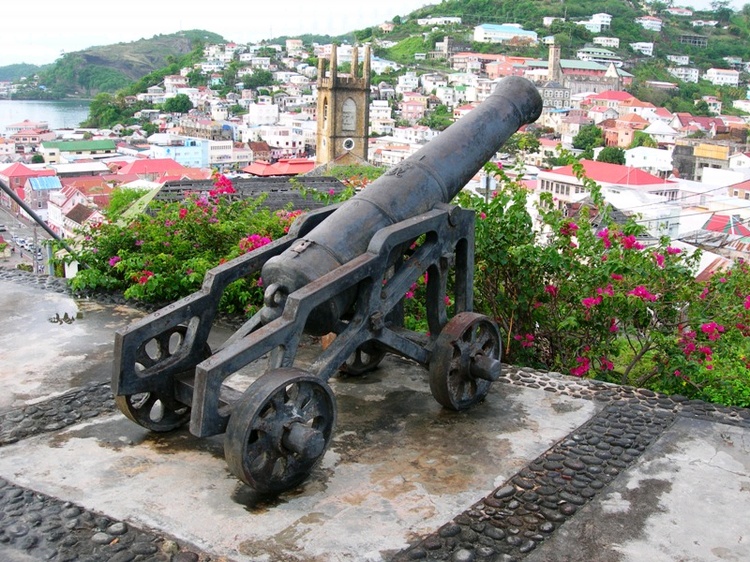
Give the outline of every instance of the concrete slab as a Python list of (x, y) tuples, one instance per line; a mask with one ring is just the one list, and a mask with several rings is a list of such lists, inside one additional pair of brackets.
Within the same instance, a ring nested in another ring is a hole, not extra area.
[(413, 538), (430, 532), (463, 511), (593, 414), (594, 403), (518, 388), (497, 385), (485, 403), (465, 414), (444, 412), (430, 396), (423, 371), (416, 366), (391, 362), (374, 376), (360, 381), (349, 379), (332, 383), (340, 411), (334, 440), (321, 465), (301, 488), (272, 501), (261, 498), (227, 471), (221, 438), (199, 440), (184, 432), (162, 435), (151, 434), (116, 414), (4, 448), (0, 464), (0, 475), (15, 483), (139, 525), (163, 530), (210, 553), (226, 555), (237, 561), (284, 560), (383, 560), (388, 554), (405, 548)]
[(637, 464), (625, 472), (594, 500), (582, 509), (535, 552), (526, 557), (526, 562), (556, 562), (562, 560), (596, 560), (600, 562), (725, 561), (739, 562), (750, 560), (750, 528), (747, 523), (750, 510), (750, 433), (745, 429), (693, 419), (681, 418), (652, 446), (646, 451)]

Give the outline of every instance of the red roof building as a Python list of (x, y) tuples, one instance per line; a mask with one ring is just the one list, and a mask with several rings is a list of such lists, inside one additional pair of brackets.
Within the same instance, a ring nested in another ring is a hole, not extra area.
[(256, 161), (242, 169), (242, 171), (259, 177), (278, 176), (293, 176), (307, 173), (315, 167), (315, 161), (307, 159), (281, 159), (275, 163), (271, 163), (263, 161)]
[[(603, 187), (626, 187), (650, 193), (659, 193), (667, 189), (672, 189), (679, 185), (675, 182), (663, 179), (637, 168), (621, 165), (589, 160), (581, 160), (584, 170), (584, 176), (594, 181)], [(550, 192), (557, 201), (560, 208), (571, 202), (581, 199), (587, 191), (584, 187), (583, 181), (578, 179), (573, 170), (573, 165), (552, 169), (540, 171), (537, 177), (537, 192)]]
[(714, 213), (706, 222), (702, 228), (708, 231), (740, 236), (750, 236), (750, 230), (741, 220), (739, 216)]

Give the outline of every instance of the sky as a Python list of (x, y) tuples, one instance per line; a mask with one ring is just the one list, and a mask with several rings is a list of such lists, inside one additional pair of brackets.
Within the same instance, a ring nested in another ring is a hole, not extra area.
[(36, 0), (32, 2), (4, 2), (0, 12), (3, 29), (0, 33), (0, 66), (21, 63), (41, 65), (53, 63), (64, 52), (78, 51), (94, 46), (136, 41), (140, 39), (192, 29), (201, 29), (219, 34), (229, 41), (244, 43), (285, 35), (296, 35), (308, 33), (337, 35), (388, 21), (397, 15), (404, 17), (414, 10), (435, 3), (425, 0), (379, 0), (364, 2), (353, 0), (286, 0), (277, 4), (267, 0), (232, 3), (189, 2), (177, 3), (149, 0), (131, 0), (121, 3), (104, 3), (92, 0)]

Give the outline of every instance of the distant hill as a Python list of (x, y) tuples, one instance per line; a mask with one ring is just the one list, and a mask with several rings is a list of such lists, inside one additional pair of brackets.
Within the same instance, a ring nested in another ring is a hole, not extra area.
[(43, 66), (39, 66), (31, 64), (22, 63), (20, 64), (16, 64), (0, 67), (0, 81), (11, 81), (9, 82), (17, 81), (25, 77), (33, 76), (42, 69), (47, 67), (47, 65)]
[(167, 35), (157, 35), (149, 39), (142, 39), (132, 42), (92, 47), (81, 51), (66, 53), (51, 65), (40, 67), (29, 65), (13, 65), (0, 68), (0, 77), (5, 73), (17, 80), (20, 76), (38, 75), (39, 79), (20, 91), (15, 97), (19, 99), (61, 99), (69, 97), (90, 98), (101, 92), (113, 93), (129, 86), (151, 73), (179, 62), (206, 43), (221, 43), (226, 41), (221, 35), (202, 30), (190, 30)]

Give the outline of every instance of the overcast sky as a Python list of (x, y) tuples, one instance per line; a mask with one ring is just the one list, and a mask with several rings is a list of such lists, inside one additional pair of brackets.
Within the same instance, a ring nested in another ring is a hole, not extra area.
[(149, 0), (130, 0), (120, 3), (89, 0), (58, 0), (4, 1), (0, 13), (0, 66), (18, 63), (43, 64), (53, 63), (62, 53), (81, 50), (93, 46), (135, 41), (139, 39), (191, 29), (202, 29), (219, 34), (229, 41), (244, 43), (278, 36), (311, 33), (336, 35), (388, 21), (397, 15), (404, 16), (425, 5), (437, 3), (424, 0), (378, 0), (363, 2), (352, 0), (287, 0), (283, 2), (256, 0), (233, 3), (188, 2), (180, 3)]

